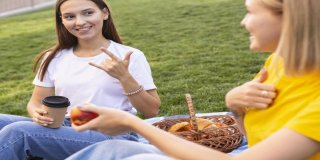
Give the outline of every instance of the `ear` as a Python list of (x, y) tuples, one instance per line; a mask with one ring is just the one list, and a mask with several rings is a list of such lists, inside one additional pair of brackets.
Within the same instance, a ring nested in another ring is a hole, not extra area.
[(107, 9), (105, 8), (101, 11), (103, 12), (103, 16), (104, 18), (102, 19), (107, 20), (109, 16), (109, 13)]

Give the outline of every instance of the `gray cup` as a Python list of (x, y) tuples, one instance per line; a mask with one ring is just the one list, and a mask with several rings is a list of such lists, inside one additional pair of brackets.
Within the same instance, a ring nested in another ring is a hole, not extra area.
[(54, 120), (53, 124), (48, 125), (48, 127), (53, 128), (60, 128), (64, 120), (67, 109), (70, 104), (70, 102), (68, 99), (68, 98), (61, 96), (47, 96), (49, 97), (45, 97), (42, 101), (44, 111), (45, 110), (49, 113), (43, 116), (49, 117), (54, 119)]

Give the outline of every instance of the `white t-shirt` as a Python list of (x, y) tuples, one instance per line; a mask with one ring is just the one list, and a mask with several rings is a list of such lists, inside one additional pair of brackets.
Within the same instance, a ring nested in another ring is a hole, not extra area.
[[(93, 57), (77, 57), (73, 52), (73, 48), (72, 48), (59, 51), (51, 62), (42, 82), (38, 79), (38, 75), (34, 78), (33, 84), (38, 86), (47, 87), (55, 87), (55, 95), (64, 96), (68, 98), (71, 104), (68, 110), (67, 117), (71, 108), (75, 106), (81, 106), (84, 102), (89, 102), (99, 106), (103, 106), (117, 108), (135, 114), (136, 110), (129, 101), (127, 96), (123, 94), (123, 89), (119, 81), (109, 75), (104, 71), (88, 64), (90, 62), (98, 64), (110, 57), (107, 54), (103, 53)], [(135, 80), (147, 90), (156, 89), (152, 76), (150, 67), (144, 55), (140, 50), (111, 41), (108, 50), (122, 60), (128, 51), (134, 51), (130, 58), (129, 71)]]

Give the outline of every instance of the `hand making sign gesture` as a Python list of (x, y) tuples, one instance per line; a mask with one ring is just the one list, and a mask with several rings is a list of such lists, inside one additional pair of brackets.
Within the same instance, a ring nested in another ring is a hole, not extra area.
[(107, 54), (110, 58), (111, 59), (107, 59), (100, 64), (96, 64), (91, 62), (89, 64), (102, 70), (109, 74), (111, 76), (115, 78), (120, 80), (122, 76), (123, 77), (124, 77), (129, 74), (128, 67), (130, 63), (130, 57), (133, 52), (134, 51), (131, 51), (127, 52), (123, 60), (120, 59), (112, 53), (105, 48), (101, 46), (100, 50)]

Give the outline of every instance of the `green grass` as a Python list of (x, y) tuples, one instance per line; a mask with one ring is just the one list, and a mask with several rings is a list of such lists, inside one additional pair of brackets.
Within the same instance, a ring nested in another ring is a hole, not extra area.
[[(151, 66), (155, 82), (162, 102), (160, 115), (186, 114), (187, 110), (184, 98), (185, 93), (192, 94), (194, 105), (198, 113), (202, 112), (225, 111), (224, 96), (228, 90), (246, 81), (250, 80), (259, 69), (267, 55), (254, 53), (248, 50), (248, 33), (239, 25), (244, 13), (243, 1), (231, 0), (141, 0), (109, 0), (113, 16), (125, 44), (138, 48), (145, 53)], [(31, 95), (33, 86), (32, 82), (34, 75), (32, 71), (32, 61), (36, 54), (54, 44), (55, 40), (53, 13), (53, 8), (1, 19), (0, 20), (0, 113), (26, 115), (26, 105)]]

